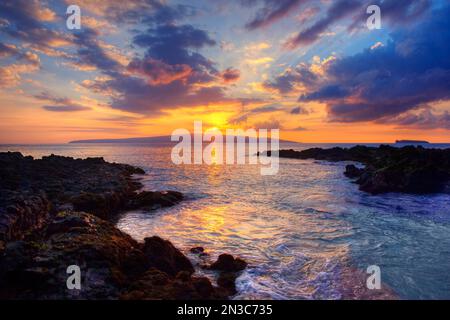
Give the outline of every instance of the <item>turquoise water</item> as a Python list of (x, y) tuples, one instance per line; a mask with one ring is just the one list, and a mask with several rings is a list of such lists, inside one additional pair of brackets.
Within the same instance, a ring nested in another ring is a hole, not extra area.
[[(398, 298), (419, 299), (450, 299), (450, 195), (415, 196), (398, 194), (373, 196), (360, 192), (357, 186), (343, 176), (345, 163), (331, 163), (309, 160), (280, 159), (280, 172), (273, 176), (261, 176), (259, 167), (254, 165), (234, 166), (174, 166), (170, 160), (170, 147), (156, 145), (99, 144), (24, 146), (0, 146), (0, 151), (11, 150), (38, 157), (52, 153), (76, 157), (103, 156), (106, 160), (127, 163), (143, 167), (147, 173), (143, 179), (146, 190), (174, 189), (185, 193), (188, 199), (175, 207), (150, 212), (138, 211), (124, 213), (117, 226), (140, 241), (146, 236), (157, 235), (169, 239), (196, 263), (200, 264), (205, 262), (188, 253), (190, 247), (201, 245), (210, 253), (209, 260), (214, 260), (218, 254), (226, 252), (243, 257), (251, 265), (238, 279), (238, 293), (235, 298), (306, 299), (338, 299), (346, 297), (345, 293), (361, 284), (360, 277), (369, 265), (378, 265), (381, 269), (382, 287), (391, 289)], [(300, 150), (314, 146), (330, 147), (332, 145), (308, 145), (295, 144), (282, 146)], [(198, 272), (214, 279), (214, 275), (197, 268)]]

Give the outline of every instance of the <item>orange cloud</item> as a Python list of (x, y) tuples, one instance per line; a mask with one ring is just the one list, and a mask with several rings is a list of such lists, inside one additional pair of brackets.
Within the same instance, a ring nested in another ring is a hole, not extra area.
[(128, 69), (131, 72), (139, 74), (145, 76), (151, 85), (168, 84), (177, 80), (184, 80), (188, 78), (192, 72), (192, 68), (188, 65), (180, 64), (173, 65), (167, 64), (162, 61), (150, 58), (143, 60), (134, 60), (129, 64)]
[(18, 86), (21, 81), (21, 75), (25, 73), (29, 73), (34, 72), (41, 67), (37, 64), (12, 64), (5, 67), (0, 68), (0, 88), (5, 88)]

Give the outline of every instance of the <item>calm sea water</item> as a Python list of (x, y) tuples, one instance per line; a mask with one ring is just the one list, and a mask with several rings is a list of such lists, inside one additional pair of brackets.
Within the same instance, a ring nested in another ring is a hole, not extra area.
[[(82, 158), (100, 156), (107, 160), (140, 166), (148, 172), (142, 180), (147, 190), (171, 189), (181, 191), (187, 196), (187, 200), (174, 207), (151, 212), (135, 211), (124, 213), (118, 223), (118, 227), (138, 240), (156, 234), (171, 241), (197, 263), (203, 263), (199, 258), (189, 254), (189, 247), (204, 246), (212, 259), (225, 252), (244, 257), (251, 265), (238, 279), (238, 293), (235, 298), (302, 299), (338, 299), (343, 297), (343, 291), (352, 284), (338, 275), (343, 270), (365, 270), (370, 265), (380, 265), (383, 284), (391, 288), (400, 298), (419, 299), (450, 298), (450, 195), (415, 196), (399, 194), (373, 196), (360, 192), (357, 186), (343, 176), (345, 163), (331, 163), (309, 160), (280, 159), (280, 172), (273, 176), (261, 176), (259, 166), (174, 166), (170, 160), (170, 147), (158, 145), (104, 144), (66, 144), (68, 145), (14, 146), (0, 146), (0, 151), (19, 151), (26, 155), (40, 157), (51, 153)], [(299, 150), (315, 146), (330, 147), (334, 145), (312, 145), (295, 144), (282, 146)], [(198, 268), (199, 273), (213, 276)]]

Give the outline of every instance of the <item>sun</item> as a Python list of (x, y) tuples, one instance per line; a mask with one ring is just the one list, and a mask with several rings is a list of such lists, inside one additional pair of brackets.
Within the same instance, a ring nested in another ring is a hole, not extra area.
[(208, 124), (210, 126), (211, 130), (220, 130), (226, 128), (227, 126), (228, 121), (229, 113), (225, 112), (215, 112), (204, 117), (204, 122)]

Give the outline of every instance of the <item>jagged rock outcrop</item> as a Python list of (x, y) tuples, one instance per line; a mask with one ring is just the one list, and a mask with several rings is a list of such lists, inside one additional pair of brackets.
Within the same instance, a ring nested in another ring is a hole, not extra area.
[[(129, 236), (116, 228), (113, 224), (90, 214), (79, 212), (60, 212), (55, 216), (38, 232), (24, 240), (9, 242), (6, 246), (0, 261), (0, 298), (7, 299), (174, 299), (203, 299), (226, 298), (228, 291), (212, 286), (211, 282), (205, 278), (192, 276), (194, 270), (189, 260), (168, 241), (157, 237), (147, 238), (144, 243), (138, 243)], [(69, 290), (66, 285), (67, 269), (71, 265), (78, 265), (82, 272), (81, 290)]]
[(248, 266), (247, 262), (240, 258), (236, 258), (229, 254), (221, 254), (215, 262), (214, 262), (207, 268), (211, 270), (215, 270), (219, 271), (217, 282), (218, 286), (230, 295), (234, 295), (237, 291), (235, 282), (241, 271), (242, 271)]
[(146, 173), (141, 169), (125, 164), (109, 163), (100, 158), (77, 159), (53, 155), (39, 159), (34, 159), (16, 152), (0, 153), (0, 241), (18, 239), (31, 230), (40, 226), (50, 212), (54, 213), (63, 210), (70, 209), (92, 213), (104, 219), (112, 219), (120, 210), (143, 208), (153, 209), (158, 207), (174, 205), (183, 199), (183, 195), (175, 191), (154, 192), (148, 191), (137, 192), (143, 186), (133, 175)]
[[(225, 299), (231, 294), (229, 289), (213, 286), (207, 278), (193, 276), (194, 269), (189, 259), (168, 241), (157, 237), (146, 238), (144, 243), (139, 243), (118, 229), (110, 222), (120, 210), (141, 208), (152, 209), (174, 205), (183, 199), (183, 194), (175, 191), (138, 191), (142, 186), (132, 175), (145, 173), (141, 169), (121, 164), (107, 163), (101, 158), (76, 159), (51, 155), (38, 160), (15, 153), (0, 153), (0, 299)], [(79, 266), (81, 273), (81, 290), (69, 290), (66, 283), (69, 276), (66, 269), (72, 265)]]
[(308, 149), (303, 151), (285, 150), (279, 150), (279, 156), (283, 158), (306, 159), (311, 159), (331, 161), (352, 161), (359, 162), (365, 165), (365, 169), (359, 169), (351, 165), (347, 166), (345, 173), (348, 177), (355, 179), (361, 190), (373, 194), (378, 194), (390, 192), (398, 192), (416, 194), (439, 193), (450, 193), (450, 149), (430, 149), (421, 147), (407, 146), (399, 148), (383, 145), (377, 148), (373, 147), (357, 146), (348, 149), (340, 148), (323, 149), (319, 148)]
[(191, 274), (194, 273), (194, 268), (189, 259), (178, 250), (168, 241), (156, 236), (145, 238), (144, 241), (143, 252), (149, 264), (148, 267), (153, 267), (166, 273), (172, 276), (176, 276), (180, 272), (184, 271)]
[(209, 269), (213, 270), (217, 270), (227, 272), (236, 272), (244, 270), (246, 268), (247, 264), (245, 261), (239, 258), (234, 258), (232, 255), (228, 254), (221, 254), (216, 261), (209, 266)]

